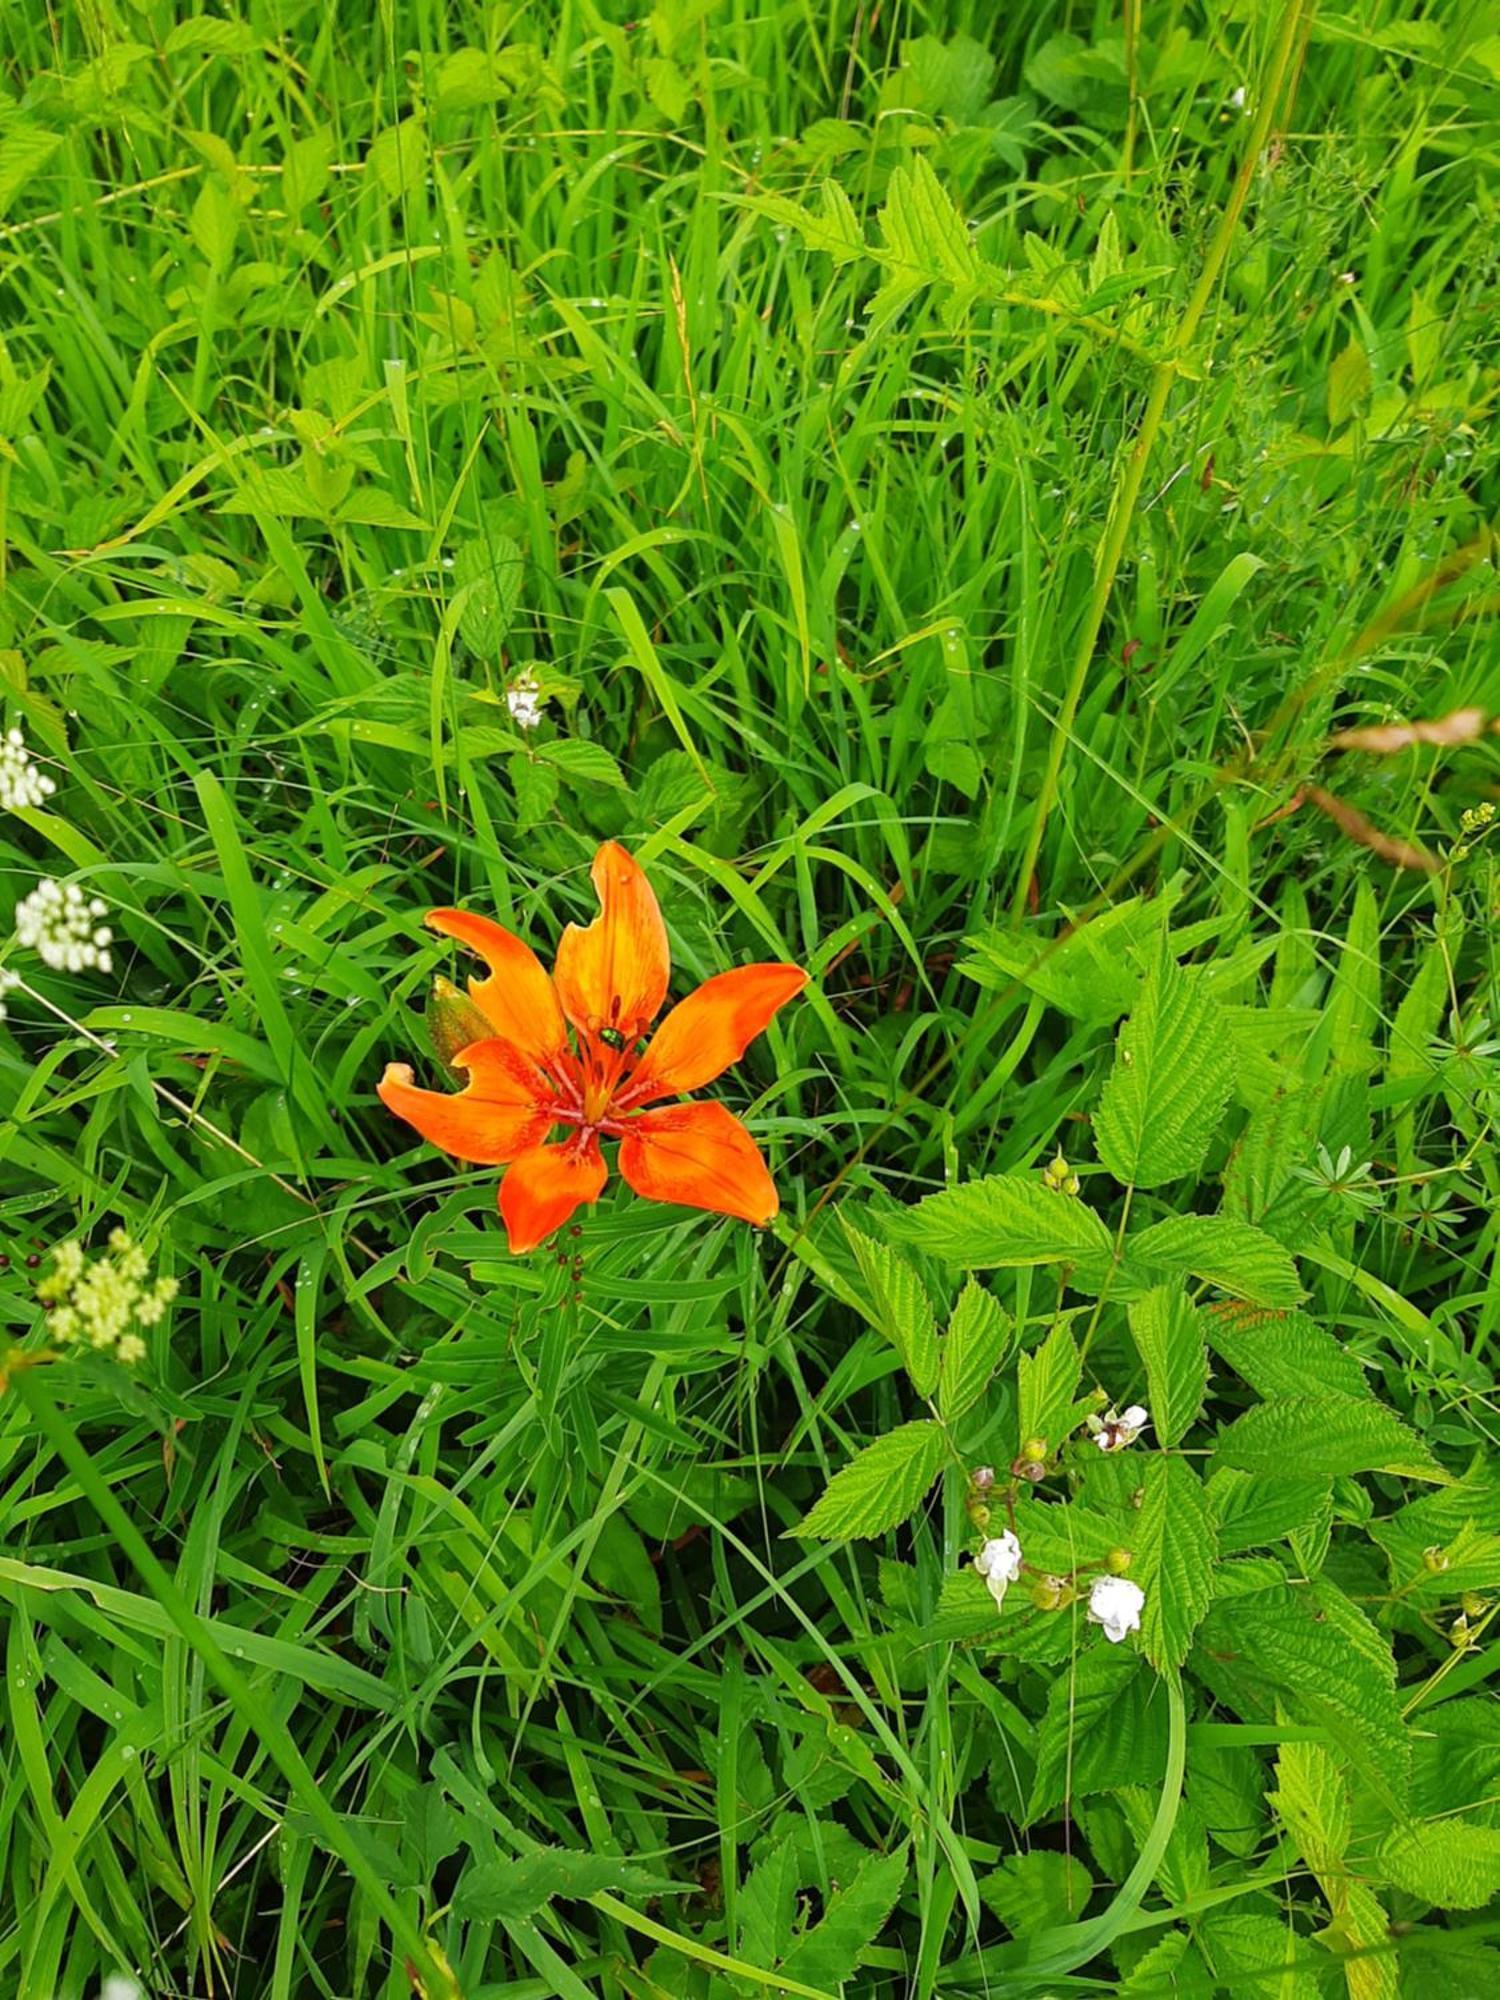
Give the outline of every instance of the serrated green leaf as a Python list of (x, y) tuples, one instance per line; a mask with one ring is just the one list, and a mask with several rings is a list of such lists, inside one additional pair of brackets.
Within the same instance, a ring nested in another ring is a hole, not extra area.
[(982, 271), (964, 222), (923, 154), (918, 153), (906, 164), (896, 166), (889, 179), (886, 201), (878, 216), (885, 252), (881, 260), (902, 285), (944, 285), (966, 288), (976, 284)]
[(816, 1986), (837, 1988), (855, 1973), (861, 1953), (877, 1938), (895, 1906), (908, 1873), (908, 1853), (904, 1847), (889, 1855), (875, 1855), (862, 1864), (852, 1880), (834, 1892), (820, 1921), (798, 1941), (777, 1969), (782, 1976)]
[(1094, 1286), (1104, 1281), (1113, 1244), (1102, 1222), (1083, 1202), (1044, 1187), (1040, 1181), (1023, 1175), (999, 1175), (976, 1180), (925, 1198), (900, 1220), (901, 1236), (926, 1252), (965, 1268), (1013, 1268), (1049, 1264), (1069, 1264), (1081, 1280), (1086, 1272)]
[[(1167, 1738), (1166, 1706), (1140, 1655), (1128, 1648), (1102, 1644), (1077, 1655), (1074, 1671), (1061, 1673), (1052, 1681), (1037, 1738), (1035, 1775), (1027, 1816), (1032, 1824), (1066, 1797), (1077, 1798), (1136, 1785), (1159, 1785), (1166, 1760)], [(1055, 1622), (1067, 1622), (1067, 1613), (1044, 1614)]]
[(1008, 1856), (1000, 1866), (979, 1881), (980, 1897), (1015, 1937), (1026, 1937), (1040, 1931), (1077, 1920), (1083, 1915), (1093, 1890), (1093, 1880), (1087, 1868), (1075, 1857), (1044, 1848)]
[(1127, 1237), (1124, 1254), (1128, 1264), (1140, 1270), (1149, 1283), (1171, 1274), (1195, 1276), (1234, 1296), (1267, 1307), (1294, 1305), (1303, 1295), (1294, 1264), (1285, 1250), (1265, 1233), (1227, 1216), (1184, 1215), (1171, 1217)]
[(525, 572), (523, 551), (513, 538), (503, 532), (493, 531), (466, 541), (457, 549), (451, 574), (455, 597), (459, 605), (458, 628), (466, 646), (479, 657), (498, 664), (520, 599)]
[(1289, 1923), (1263, 1914), (1212, 1908), (1195, 1924), (1202, 1949), (1230, 2000), (1319, 2000), (1320, 1989), (1316, 1975), (1321, 1966), (1313, 1948)]
[(601, 787), (612, 789), (628, 789), (627, 782), (616, 760), (600, 745), (589, 739), (573, 737), (535, 744), (534, 753), (537, 758), (552, 766), (573, 784), (574, 788)]
[(1271, 1545), (1320, 1518), (1327, 1505), (1331, 1487), (1330, 1479), (1255, 1475), (1223, 1465), (1211, 1474), (1205, 1489), (1216, 1524), (1220, 1555), (1228, 1555)]
[(1382, 1470), (1424, 1479), (1444, 1476), (1420, 1438), (1391, 1409), (1372, 1400), (1314, 1396), (1273, 1398), (1246, 1411), (1218, 1436), (1214, 1462), (1256, 1473), (1277, 1473), (1292, 1465), (1304, 1476), (1333, 1477)]
[(1135, 1561), (1130, 1574), (1146, 1593), (1141, 1620), (1141, 1648), (1158, 1670), (1179, 1667), (1187, 1655), (1193, 1634), (1211, 1602), (1216, 1554), (1216, 1530), (1200, 1480), (1184, 1459), (1160, 1454), (1146, 1460), (1138, 1526), (1134, 1538)]
[(1130, 1304), (1127, 1310), (1131, 1333), (1147, 1373), (1149, 1411), (1157, 1441), (1165, 1447), (1178, 1442), (1197, 1416), (1207, 1388), (1207, 1363), (1202, 1317), (1178, 1285), (1157, 1286)]
[(1379, 909), (1374, 892), (1366, 875), (1356, 877), (1355, 901), (1346, 936), (1339, 955), (1328, 1005), (1328, 1030), (1333, 1068), (1365, 1075), (1378, 1064), (1375, 1041), (1381, 1018)]
[(944, 1447), (942, 1428), (929, 1420), (920, 1420), (902, 1425), (867, 1446), (833, 1477), (823, 1494), (792, 1533), (800, 1537), (835, 1540), (873, 1537), (906, 1520), (929, 1490), (942, 1462)]
[[(1290, 1707), (1295, 1718), (1321, 1724), (1331, 1731), (1335, 1748), (1354, 1761), (1382, 1796), (1399, 1798), (1405, 1784), (1410, 1750), (1396, 1698), (1394, 1661), (1387, 1642), (1356, 1611), (1321, 1582), (1294, 1587), (1284, 1582), (1216, 1598), (1198, 1631), (1193, 1658), (1195, 1671), (1228, 1709), (1246, 1719), (1274, 1719), (1279, 1704)], [(1257, 1581), (1256, 1564), (1222, 1565), (1221, 1586), (1232, 1570), (1251, 1570), (1249, 1581)]]
[(1389, 1835), (1378, 1852), (1375, 1869), (1386, 1881), (1419, 1899), (1445, 1909), (1477, 1909), (1500, 1897), (1500, 1829), (1452, 1818), (1408, 1823)]
[(1301, 1311), (1265, 1315), (1230, 1310), (1204, 1314), (1202, 1323), (1211, 1347), (1263, 1398), (1322, 1392), (1367, 1400), (1372, 1392), (1357, 1357)]
[(938, 1382), (940, 1360), (936, 1321), (930, 1301), (916, 1269), (892, 1247), (868, 1236), (845, 1220), (842, 1224), (870, 1300), (869, 1318), (894, 1346), (916, 1391), (924, 1397), (931, 1396)]
[(1293, 1837), (1310, 1869), (1321, 1878), (1338, 1870), (1347, 1852), (1352, 1830), (1352, 1813), (1347, 1778), (1333, 1753), (1320, 1743), (1289, 1741), (1280, 1746), (1277, 1762), (1277, 1785), (1271, 1801), (1288, 1833)]
[(1234, 1081), (1233, 1043), (1220, 1008), (1199, 979), (1179, 968), (1168, 958), (1159, 957), (1147, 976), (1130, 1016), (1120, 1029), (1114, 1066), (1095, 1114), (1094, 1129), (1099, 1159), (1119, 1182), (1151, 1189), (1197, 1172), (1228, 1104)]
[(938, 1384), (938, 1404), (943, 1418), (951, 1424), (980, 1400), (993, 1375), (1009, 1351), (1015, 1329), (1000, 1302), (975, 1279), (968, 1280), (952, 1313), (942, 1347)]
[(1018, 1448), (1031, 1440), (1043, 1440), (1049, 1450), (1055, 1450), (1065, 1433), (1081, 1378), (1081, 1359), (1069, 1325), (1059, 1319), (1039, 1348), (1021, 1355), (1017, 1365), (1018, 1423)]
[(468, 1866), (452, 1899), (455, 1914), (464, 1920), (497, 1921), (525, 1918), (540, 1909), (553, 1897), (581, 1898), (611, 1889), (642, 1895), (673, 1886), (669, 1879), (656, 1877), (614, 1856), (557, 1848), (542, 1848), (500, 1861)]
[(791, 1947), (800, 1875), (795, 1842), (790, 1837), (779, 1842), (751, 1869), (737, 1898), (740, 1954), (751, 1962), (765, 1968), (775, 1966)]

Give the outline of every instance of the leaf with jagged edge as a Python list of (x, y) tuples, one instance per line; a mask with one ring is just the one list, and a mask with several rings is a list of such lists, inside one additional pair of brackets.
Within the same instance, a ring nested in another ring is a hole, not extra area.
[(1203, 1319), (1179, 1284), (1156, 1287), (1128, 1305), (1127, 1314), (1132, 1336), (1147, 1371), (1148, 1405), (1156, 1441), (1165, 1447), (1177, 1443), (1197, 1416), (1207, 1387), (1207, 1365)]
[(1081, 1359), (1067, 1321), (1059, 1319), (1041, 1346), (1020, 1356), (1017, 1366), (1018, 1447), (1036, 1439), (1055, 1451), (1067, 1429), (1081, 1375)]
[(1120, 1182), (1150, 1189), (1197, 1173), (1220, 1124), (1234, 1086), (1234, 1043), (1220, 1008), (1201, 980), (1160, 955), (1148, 974), (1129, 1017), (1120, 1029), (1114, 1066), (1104, 1088), (1093, 1122), (1100, 1161)]
[(813, 1539), (840, 1540), (875, 1537), (907, 1519), (926, 1495), (943, 1461), (944, 1433), (939, 1425), (924, 1419), (902, 1425), (868, 1445), (832, 1478), (823, 1494), (790, 1534)]
[(890, 1225), (915, 1247), (963, 1268), (1015, 1268), (1053, 1264), (1069, 1265), (1081, 1289), (1098, 1289), (1107, 1276), (1112, 1252), (1112, 1237), (1093, 1210), (1080, 1200), (1046, 1188), (1039, 1179), (1018, 1173), (979, 1178), (927, 1197)]
[(1141, 1648), (1159, 1671), (1180, 1666), (1188, 1654), (1193, 1634), (1211, 1602), (1217, 1551), (1213, 1519), (1199, 1478), (1184, 1459), (1159, 1453), (1145, 1462), (1138, 1527), (1134, 1538), (1135, 1561), (1129, 1574), (1146, 1593), (1141, 1616)]
[(1374, 1871), (1390, 1884), (1444, 1910), (1482, 1908), (1500, 1896), (1500, 1829), (1455, 1818), (1407, 1822), (1388, 1835), (1377, 1853)]
[(1214, 1462), (1255, 1473), (1277, 1473), (1294, 1466), (1301, 1475), (1334, 1478), (1378, 1470), (1436, 1482), (1448, 1479), (1417, 1434), (1384, 1404), (1342, 1396), (1275, 1397), (1250, 1408), (1219, 1434)]
[(853, 1977), (861, 1954), (874, 1942), (891, 1914), (908, 1874), (908, 1853), (905, 1845), (889, 1855), (873, 1855), (862, 1864), (851, 1880), (833, 1892), (819, 1921), (798, 1940), (776, 1970), (783, 1978), (834, 1990)]
[(979, 1401), (996, 1370), (1009, 1351), (1014, 1334), (1013, 1323), (1000, 1302), (975, 1279), (968, 1280), (949, 1320), (942, 1346), (938, 1385), (938, 1404), (945, 1421), (954, 1422)]
[(871, 1301), (870, 1319), (895, 1347), (918, 1394), (929, 1397), (937, 1385), (940, 1357), (935, 1315), (917, 1270), (892, 1247), (866, 1235), (845, 1219), (841, 1222)]
[(1279, 1243), (1255, 1227), (1224, 1215), (1175, 1215), (1128, 1235), (1123, 1249), (1127, 1270), (1135, 1270), (1148, 1286), (1173, 1275), (1192, 1275), (1233, 1296), (1264, 1307), (1295, 1306), (1303, 1294), (1292, 1259)]

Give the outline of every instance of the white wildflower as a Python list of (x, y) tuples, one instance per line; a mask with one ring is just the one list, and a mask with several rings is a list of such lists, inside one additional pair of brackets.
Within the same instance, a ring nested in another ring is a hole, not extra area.
[(110, 971), (112, 931), (97, 920), (108, 913), (106, 904), (98, 897), (87, 897), (78, 885), (48, 878), (17, 906), (14, 920), (18, 943), (36, 950), (47, 964), (59, 970), (78, 971), (94, 968)]
[(1091, 1588), (1087, 1614), (1089, 1621), (1101, 1626), (1108, 1641), (1119, 1644), (1129, 1632), (1139, 1629), (1146, 1595), (1139, 1585), (1124, 1576), (1102, 1575), (1095, 1580)]
[(0, 808), (11, 811), (40, 806), (56, 790), (55, 781), (35, 764), (19, 727), (12, 727), (0, 740)]
[(0, 968), (0, 1022), (4, 1021), (8, 1015), (6, 996), (22, 983), (19, 974), (5, 968)]
[(1228, 101), (1232, 109), (1243, 112), (1248, 116), (1247, 91), (1243, 84), (1235, 88)]
[(1022, 1554), (1021, 1545), (1013, 1532), (1005, 1529), (999, 1537), (988, 1539), (973, 1560), (973, 1567), (983, 1578), (998, 1608), (1003, 1605), (1008, 1586), (1017, 1580), (1021, 1572)]
[(1088, 1425), (1096, 1444), (1101, 1452), (1110, 1453), (1122, 1450), (1133, 1444), (1149, 1423), (1149, 1413), (1142, 1405), (1131, 1405), (1118, 1414), (1111, 1406), (1102, 1420), (1096, 1416), (1088, 1417)]
[(506, 693), (506, 701), (512, 719), (518, 727), (528, 730), (537, 727), (543, 718), (543, 710), (546, 698), (534, 673), (525, 670), (515, 678)]
[(143, 1986), (131, 1975), (116, 1972), (106, 1978), (100, 1991), (99, 2000), (148, 2000)]
[(178, 1290), (178, 1280), (169, 1276), (150, 1281), (150, 1258), (122, 1227), (110, 1232), (107, 1252), (91, 1259), (77, 1241), (65, 1241), (54, 1248), (51, 1269), (36, 1283), (37, 1296), (48, 1308), (47, 1326), (50, 1339), (59, 1346), (74, 1344), (105, 1352), (127, 1366), (140, 1362), (147, 1350), (140, 1329), (158, 1324)]

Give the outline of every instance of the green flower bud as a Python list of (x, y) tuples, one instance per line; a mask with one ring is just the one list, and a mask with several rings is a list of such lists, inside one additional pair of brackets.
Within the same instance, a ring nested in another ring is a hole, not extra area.
[(1432, 1574), (1441, 1574), (1450, 1568), (1450, 1558), (1445, 1549), (1438, 1545), (1430, 1545), (1424, 1550), (1422, 1559), (1425, 1569)]
[(1106, 1567), (1112, 1575), (1123, 1575), (1131, 1568), (1134, 1559), (1132, 1550), (1117, 1547), (1109, 1552), (1106, 1558)]
[(435, 978), (426, 1006), (426, 1022), (433, 1051), (446, 1069), (453, 1070), (453, 1057), (476, 1042), (493, 1037), (495, 1031), (488, 1019), (474, 1002), (460, 991), (445, 977), (440, 975)]

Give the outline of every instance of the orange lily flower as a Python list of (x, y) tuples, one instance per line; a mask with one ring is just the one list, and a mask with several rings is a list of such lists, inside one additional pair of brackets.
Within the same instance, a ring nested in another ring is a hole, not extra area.
[[(470, 946), (489, 965), (489, 977), (470, 982), (469, 995), (493, 1031), (450, 1058), (469, 1080), (455, 1095), (416, 1088), (408, 1065), (389, 1063), (379, 1086), (381, 1101), (431, 1143), (467, 1162), (505, 1165), (498, 1202), (512, 1252), (531, 1250), (601, 1194), (608, 1175), (599, 1140), (619, 1140), (618, 1170), (641, 1196), (765, 1224), (777, 1214), (780, 1202), (766, 1164), (749, 1132), (721, 1103), (700, 1101), (647, 1107), (697, 1089), (725, 1071), (807, 981), (807, 973), (789, 963), (752, 964), (716, 975), (671, 1009), (643, 1050), (638, 1044), (664, 1004), (670, 973), (668, 942), (657, 901), (639, 864), (616, 843), (605, 843), (591, 866), (602, 914), (588, 927), (566, 927), (551, 978), (526, 943), (485, 917), (452, 908), (430, 911), (427, 925)], [(560, 1143), (547, 1143), (557, 1125), (573, 1128)]]

